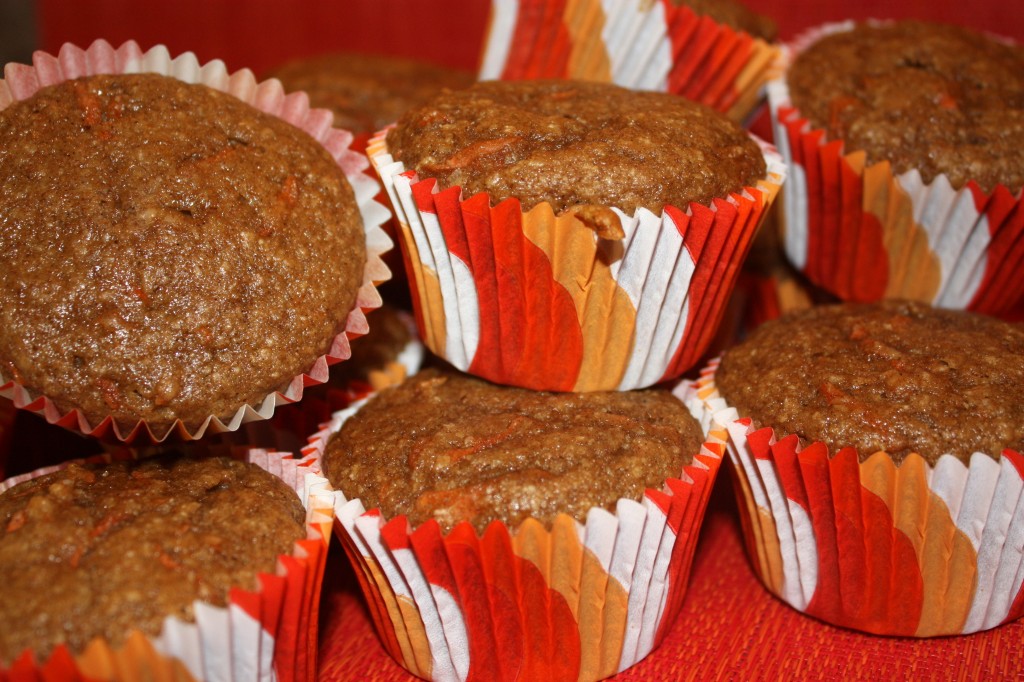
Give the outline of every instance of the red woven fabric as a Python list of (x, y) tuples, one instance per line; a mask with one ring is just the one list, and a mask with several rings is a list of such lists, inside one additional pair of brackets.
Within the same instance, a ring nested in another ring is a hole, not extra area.
[[(716, 489), (697, 550), (689, 591), (679, 616), (661, 647), (639, 664), (612, 679), (618, 682), (685, 680), (755, 680), (806, 679), (843, 681), (858, 679), (992, 680), (1024, 678), (1024, 620), (976, 635), (923, 640), (875, 637), (833, 627), (801, 614), (772, 597), (755, 578), (745, 555), (731, 492), (723, 476)], [(321, 629), (320, 682), (371, 680), (383, 682), (416, 680), (389, 657), (376, 636), (353, 576), (341, 552), (333, 552), (321, 611), (325, 619)]]

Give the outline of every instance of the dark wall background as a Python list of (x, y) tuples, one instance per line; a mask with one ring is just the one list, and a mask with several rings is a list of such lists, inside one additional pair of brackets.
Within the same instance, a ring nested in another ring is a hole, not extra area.
[(0, 66), (12, 61), (25, 62), (31, 58), (31, 54), (37, 43), (37, 34), (35, 22), (35, 3), (30, 0), (0, 0)]

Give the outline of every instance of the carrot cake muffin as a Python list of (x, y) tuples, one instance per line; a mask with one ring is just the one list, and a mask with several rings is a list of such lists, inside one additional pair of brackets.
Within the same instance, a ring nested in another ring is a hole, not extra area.
[(357, 133), (374, 132), (395, 121), (408, 109), (420, 105), (444, 89), (461, 89), (476, 81), (472, 73), (396, 57), (361, 54), (329, 54), (288, 63), (267, 75), (280, 79), (287, 91), (303, 90), (308, 94), (312, 106), (330, 109), (334, 115), (334, 126)]
[(446, 531), (461, 521), (469, 521), (480, 533), (494, 519), (513, 527), (530, 516), (548, 524), (562, 512), (583, 521), (592, 506), (613, 510), (618, 498), (640, 499), (646, 487), (660, 488), (667, 478), (676, 477), (703, 445), (703, 433), (684, 405), (667, 391), (548, 393), (495, 385), (467, 375), (427, 369), (396, 387), (381, 392), (349, 419), (327, 445), (323, 461), (325, 473), (334, 487), (350, 498), (359, 498), (367, 509), (379, 508), (388, 519), (404, 513), (414, 526), (434, 518)]
[(955, 189), (974, 179), (986, 193), (1001, 183), (1017, 194), (1024, 183), (1024, 49), (957, 26), (906, 21), (881, 24), (859, 24), (852, 29), (825, 36), (797, 55), (786, 77), (792, 103), (817, 128), (826, 129), (829, 139), (842, 139), (847, 152), (865, 150), (869, 164), (889, 160), (896, 174), (918, 168), (927, 184), (940, 174), (946, 174)]
[(465, 196), (487, 191), (494, 202), (516, 196), (525, 211), (542, 202), (549, 202), (557, 213), (590, 205), (619, 208), (631, 215), (640, 206), (658, 213), (666, 203), (685, 209), (691, 202), (706, 204), (765, 177), (765, 160), (756, 142), (746, 132), (717, 112), (678, 96), (661, 93), (632, 91), (609, 84), (566, 81), (489, 81), (464, 90), (444, 93), (424, 106), (407, 113), (387, 136), (388, 153), (424, 178), (436, 178), (442, 187), (461, 186)]
[(195, 428), (211, 414), (226, 419), (244, 404), (255, 404), (312, 365), (330, 346), (354, 304), (366, 259), (364, 230), (353, 190), (329, 153), (304, 131), (213, 89), (154, 74), (92, 76), (51, 86), (0, 111), (0, 363), (4, 376), (52, 399), (61, 410), (80, 409), (93, 424), (110, 414), (126, 429), (143, 420), (160, 429), (180, 420)]
[(167, 615), (192, 621), (194, 600), (224, 606), (231, 588), (256, 589), (258, 572), (274, 573), (278, 555), (291, 553), (295, 542), (305, 538), (305, 513), (298, 497), (282, 481), (255, 465), (226, 458), (199, 459), (162, 459), (94, 465), (70, 464), (66, 469), (21, 483), (0, 494), (0, 621), (8, 625), (0, 629), (0, 665), (8, 664), (28, 648), (42, 661), (61, 643), (77, 654), (97, 636), (117, 647), (133, 629), (157, 636)]
[(854, 446), (862, 460), (882, 450), (898, 462), (914, 451), (933, 464), (944, 454), (952, 454), (967, 462), (974, 451), (998, 457), (1004, 448), (1024, 450), (1024, 328), (977, 314), (933, 308), (918, 302), (886, 301), (873, 304), (818, 306), (762, 325), (743, 343), (725, 352), (714, 381), (724, 400), (759, 427), (771, 426), (780, 434), (797, 434), (805, 444), (821, 440), (833, 454), (841, 448)]
[(673, 0), (673, 4), (686, 6), (692, 9), (696, 14), (709, 17), (717, 22), (745, 32), (755, 37), (760, 38), (768, 42), (773, 41), (777, 35), (777, 27), (774, 21), (767, 17), (754, 12), (744, 5), (736, 0)]

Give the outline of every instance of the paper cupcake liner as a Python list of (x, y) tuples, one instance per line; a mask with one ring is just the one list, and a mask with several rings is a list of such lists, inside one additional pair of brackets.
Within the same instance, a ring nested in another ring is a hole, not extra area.
[(712, 338), (753, 235), (784, 180), (786, 169), (770, 145), (760, 142), (769, 172), (757, 185), (705, 206), (694, 203), (686, 210), (668, 205), (660, 216), (642, 208), (632, 217), (615, 208), (626, 236), (621, 242), (603, 240), (571, 213), (555, 216), (550, 204), (543, 203), (524, 213), (516, 198), (492, 205), (486, 193), (464, 198), (459, 187), (438, 191), (435, 179), (422, 180), (388, 155), (384, 130), (371, 141), (370, 156), (387, 189), (399, 223), (418, 323), (425, 346), (461, 370), (495, 382), (539, 390), (570, 391), (631, 390), (676, 377), (697, 363)]
[[(776, 143), (790, 168), (790, 177), (784, 189), (785, 247), (789, 259), (814, 282), (844, 300), (862, 302), (891, 298), (923, 300), (937, 307), (964, 309), (1005, 317), (1024, 302), (1024, 279), (1015, 275), (1024, 264), (1024, 192), (1013, 196), (1004, 185), (987, 194), (973, 181), (956, 191), (944, 174), (925, 185), (917, 169), (896, 175), (887, 161), (868, 166), (864, 151), (845, 149), (842, 140), (828, 140), (824, 130), (814, 129), (792, 104), (784, 76), (767, 85)], [(824, 36), (852, 29), (852, 21), (811, 30), (783, 54), (787, 68), (796, 54)]]
[(878, 634), (922, 637), (963, 634), (989, 629), (1024, 615), (1024, 455), (1005, 449), (999, 462), (981, 452), (973, 454), (968, 465), (952, 455), (943, 455), (934, 466), (915, 453), (898, 466), (882, 451), (860, 462), (854, 448), (845, 448), (830, 456), (826, 446), (818, 442), (801, 449), (797, 435), (775, 434), (770, 427), (757, 429), (721, 398), (713, 381), (718, 362), (713, 362), (695, 383), (685, 382), (685, 399), (693, 414), (716, 435), (708, 439), (726, 446), (733, 469), (747, 546), (756, 573), (771, 592), (798, 610), (837, 625)]
[(198, 83), (232, 95), (307, 132), (334, 157), (353, 188), (365, 226), (368, 258), (362, 283), (344, 329), (335, 337), (329, 350), (318, 358), (306, 372), (292, 379), (284, 390), (271, 392), (258, 406), (242, 405), (227, 421), (212, 415), (193, 431), (179, 421), (162, 433), (154, 433), (150, 425), (142, 421), (125, 434), (110, 416), (93, 425), (79, 410), (63, 412), (48, 397), (35, 394), (0, 369), (0, 396), (12, 399), (16, 407), (44, 415), (48, 422), (92, 436), (129, 442), (160, 442), (172, 437), (183, 440), (198, 439), (205, 434), (237, 430), (242, 423), (269, 418), (277, 406), (301, 400), (304, 386), (326, 382), (329, 365), (349, 357), (349, 338), (366, 333), (367, 325), (363, 311), (378, 307), (381, 302), (374, 285), (391, 277), (380, 256), (393, 245), (380, 226), (390, 216), (386, 208), (374, 200), (380, 185), (363, 171), (369, 167), (365, 156), (350, 151), (351, 132), (331, 128), (332, 115), (325, 109), (310, 109), (305, 93), (285, 94), (276, 78), (260, 83), (247, 68), (229, 75), (223, 62), (216, 59), (201, 66), (193, 52), (172, 59), (166, 47), (157, 46), (145, 52), (132, 40), (116, 48), (99, 39), (84, 50), (71, 44), (64, 44), (56, 57), (39, 51), (33, 55), (33, 66), (9, 63), (4, 70), (5, 80), (0, 80), (0, 111), (15, 101), (27, 99), (44, 87), (87, 75), (150, 72), (171, 76), (189, 83)]
[[(366, 511), (359, 499), (348, 500), (340, 491), (334, 491), (335, 530), (355, 569), (380, 638), (391, 656), (411, 673), (430, 680), (505, 679), (597, 680), (615, 674), (641, 660), (660, 643), (682, 605), (700, 525), (722, 456), (720, 445), (708, 442), (676, 479), (669, 479), (661, 490), (648, 489), (640, 502), (620, 498), (614, 514), (601, 508), (591, 508), (584, 525), (565, 515), (558, 516), (550, 529), (531, 517), (515, 529), (493, 521), (481, 536), (464, 522), (445, 535), (434, 520), (412, 529), (403, 515), (388, 521), (376, 510)], [(361, 405), (340, 412), (311, 442), (306, 456), (321, 457), (328, 439)]]
[[(165, 619), (161, 633), (155, 638), (134, 630), (123, 645), (116, 648), (100, 638), (92, 641), (80, 655), (72, 655), (64, 645), (57, 648), (47, 661), (37, 662), (30, 650), (20, 655), (7, 670), (0, 667), (0, 678), (16, 680), (167, 680), (192, 679), (233, 681), (250, 680), (314, 680), (316, 672), (316, 650), (320, 590), (333, 521), (333, 495), (323, 487), (322, 478), (313, 474), (314, 458), (293, 459), (290, 454), (253, 449), (244, 454), (244, 459), (279, 477), (300, 496), (306, 511), (307, 539), (296, 542), (291, 555), (280, 555), (275, 573), (258, 575), (258, 589), (235, 588), (229, 593), (228, 606), (220, 607), (196, 600), (193, 605), (196, 621), (192, 623), (170, 616)], [(1, 492), (23, 481), (63, 468), (66, 463), (0, 482)], [(109, 454), (85, 461), (111, 461)]]
[(669, 0), (636, 0), (612, 3), (595, 0), (563, 0), (556, 2), (533, 0), (493, 0), (480, 73), (480, 80), (556, 78), (609, 82), (633, 89), (672, 92), (703, 103), (741, 122), (756, 108), (766, 82), (777, 75), (778, 47), (694, 13), (688, 6), (676, 6)]

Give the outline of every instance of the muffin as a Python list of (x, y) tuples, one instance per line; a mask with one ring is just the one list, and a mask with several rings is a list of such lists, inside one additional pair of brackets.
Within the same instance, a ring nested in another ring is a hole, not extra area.
[(1019, 326), (967, 312), (933, 309), (919, 302), (885, 301), (873, 304), (820, 306), (762, 325), (744, 342), (725, 353), (689, 390), (690, 404), (703, 411), (703, 422), (726, 427), (749, 548), (756, 569), (770, 590), (799, 610), (841, 626), (887, 635), (930, 636), (977, 632), (1020, 617), (1023, 603), (1019, 570), (1024, 519), (1017, 508), (1022, 486), (1024, 435), (1024, 331)]
[(641, 499), (644, 491), (674, 476), (700, 450), (704, 434), (681, 402), (666, 391), (576, 393), (546, 393), (496, 385), (469, 376), (426, 369), (394, 390), (381, 392), (347, 422), (330, 441), (323, 457), (323, 471), (334, 488), (391, 518), (403, 515), (416, 527), (433, 518), (446, 534), (459, 522), (468, 521), (480, 535), (493, 520), (514, 528), (531, 516), (550, 527), (556, 515), (566, 513), (582, 523), (593, 506), (612, 511), (619, 498)]
[(678, 0), (650, 3), (603, 3), (596, 0), (586, 0), (566, 5), (561, 11), (539, 11), (527, 5), (496, 6), (488, 26), (480, 75), (481, 80), (513, 80), (555, 78), (613, 83), (636, 90), (655, 90), (677, 94), (702, 103), (740, 122), (748, 117), (762, 99), (764, 85), (777, 71), (778, 48), (770, 44), (777, 34), (774, 22), (734, 0)]
[(392, 56), (351, 54), (328, 54), (290, 62), (270, 72), (267, 76), (279, 79), (286, 91), (304, 90), (309, 96), (311, 106), (329, 109), (334, 114), (334, 126), (358, 133), (372, 133), (397, 120), (406, 110), (422, 104), (442, 90), (469, 87), (475, 80), (472, 73)]
[[(194, 459), (170, 456), (139, 461), (74, 462), (52, 473), (41, 472), (0, 485), (0, 613), (6, 623), (19, 623), (0, 632), (0, 671), (32, 662), (44, 671), (62, 657), (81, 674), (95, 677), (104, 651), (108, 660), (120, 661), (122, 674), (159, 675), (160, 669), (185, 669), (199, 680), (221, 675), (220, 664), (272, 673), (271, 664), (312, 680), (301, 632), (316, 615), (317, 575), (326, 551), (326, 534), (307, 542), (307, 513), (294, 485), (303, 486), (296, 462), (254, 452), (249, 461), (221, 458)], [(175, 641), (201, 646), (234, 638), (223, 661), (205, 661)], [(276, 583), (293, 582), (299, 593), (286, 598)], [(263, 613), (289, 609), (279, 623), (263, 619)], [(253, 651), (231, 653), (231, 648), (248, 647)], [(310, 506), (323, 513), (321, 500)]]
[[(40, 83), (33, 68), (8, 68), (8, 90), (17, 96), (0, 111), (0, 222), (2, 329), (0, 333), (0, 381), (14, 382), (23, 392), (22, 405), (40, 394), (52, 403), (50, 422), (74, 411), (89, 430), (114, 422), (119, 435), (148, 429), (160, 440), (176, 425), (189, 434), (201, 433), (212, 418), (224, 423), (267, 412), (277, 400), (301, 398), (302, 373), (347, 355), (347, 334), (366, 330), (359, 307), (376, 305), (371, 278), (381, 276), (380, 239), (359, 215), (373, 188), (331, 130), (270, 87), (257, 88), (248, 96), (263, 103), (268, 114), (218, 88), (244, 89), (246, 74), (231, 81), (197, 65), (195, 74), (91, 74), (71, 80), (61, 75)], [(112, 48), (99, 42), (89, 49), (100, 53)], [(367, 221), (384, 216), (368, 208)], [(185, 82), (189, 75), (212, 84)]]
[(772, 152), (729, 121), (701, 105), (663, 93), (634, 92), (606, 84), (557, 81), (506, 82), (500, 80), (441, 95), (426, 106), (406, 113), (395, 127), (371, 141), (370, 154), (388, 190), (400, 224), (421, 334), (427, 347), (460, 369), (494, 381), (538, 390), (585, 391), (641, 388), (678, 375), (695, 362), (709, 341), (750, 240), (785, 174)]
[(607, 677), (643, 658), (659, 643), (681, 605), (698, 530), (720, 458), (704, 447), (702, 430), (678, 399), (666, 391), (570, 394), (538, 392), (499, 386), (466, 375), (427, 369), (397, 387), (387, 389), (362, 405), (343, 412), (312, 441), (336, 493), (337, 533), (357, 571), (381, 637), (392, 656), (411, 673), (430, 679), (445, 679), (457, 669), (463, 677), (483, 670), (489, 676), (592, 680)]
[(1024, 298), (1024, 286), (1010, 275), (1019, 260), (1013, 246), (1020, 232), (1019, 209), (1024, 173), (1024, 49), (961, 27), (910, 21), (832, 25), (813, 31), (796, 43), (784, 79), (772, 83), (769, 90), (776, 136), (782, 150), (801, 171), (787, 189), (786, 246), (790, 259), (814, 281), (847, 301), (870, 301), (885, 298), (911, 298), (942, 307), (965, 309), (1005, 316)]
[(308, 447), (308, 437), (331, 419), (333, 414), (379, 390), (400, 383), (418, 371), (423, 360), (424, 350), (415, 333), (415, 324), (410, 315), (386, 304), (366, 314), (371, 330), (365, 335), (351, 341), (351, 356), (347, 361), (332, 366), (326, 383), (307, 388), (300, 403), (280, 407), (270, 419), (248, 423), (237, 431), (208, 439), (213, 451), (226, 445), (271, 447), (282, 452), (300, 452)]

